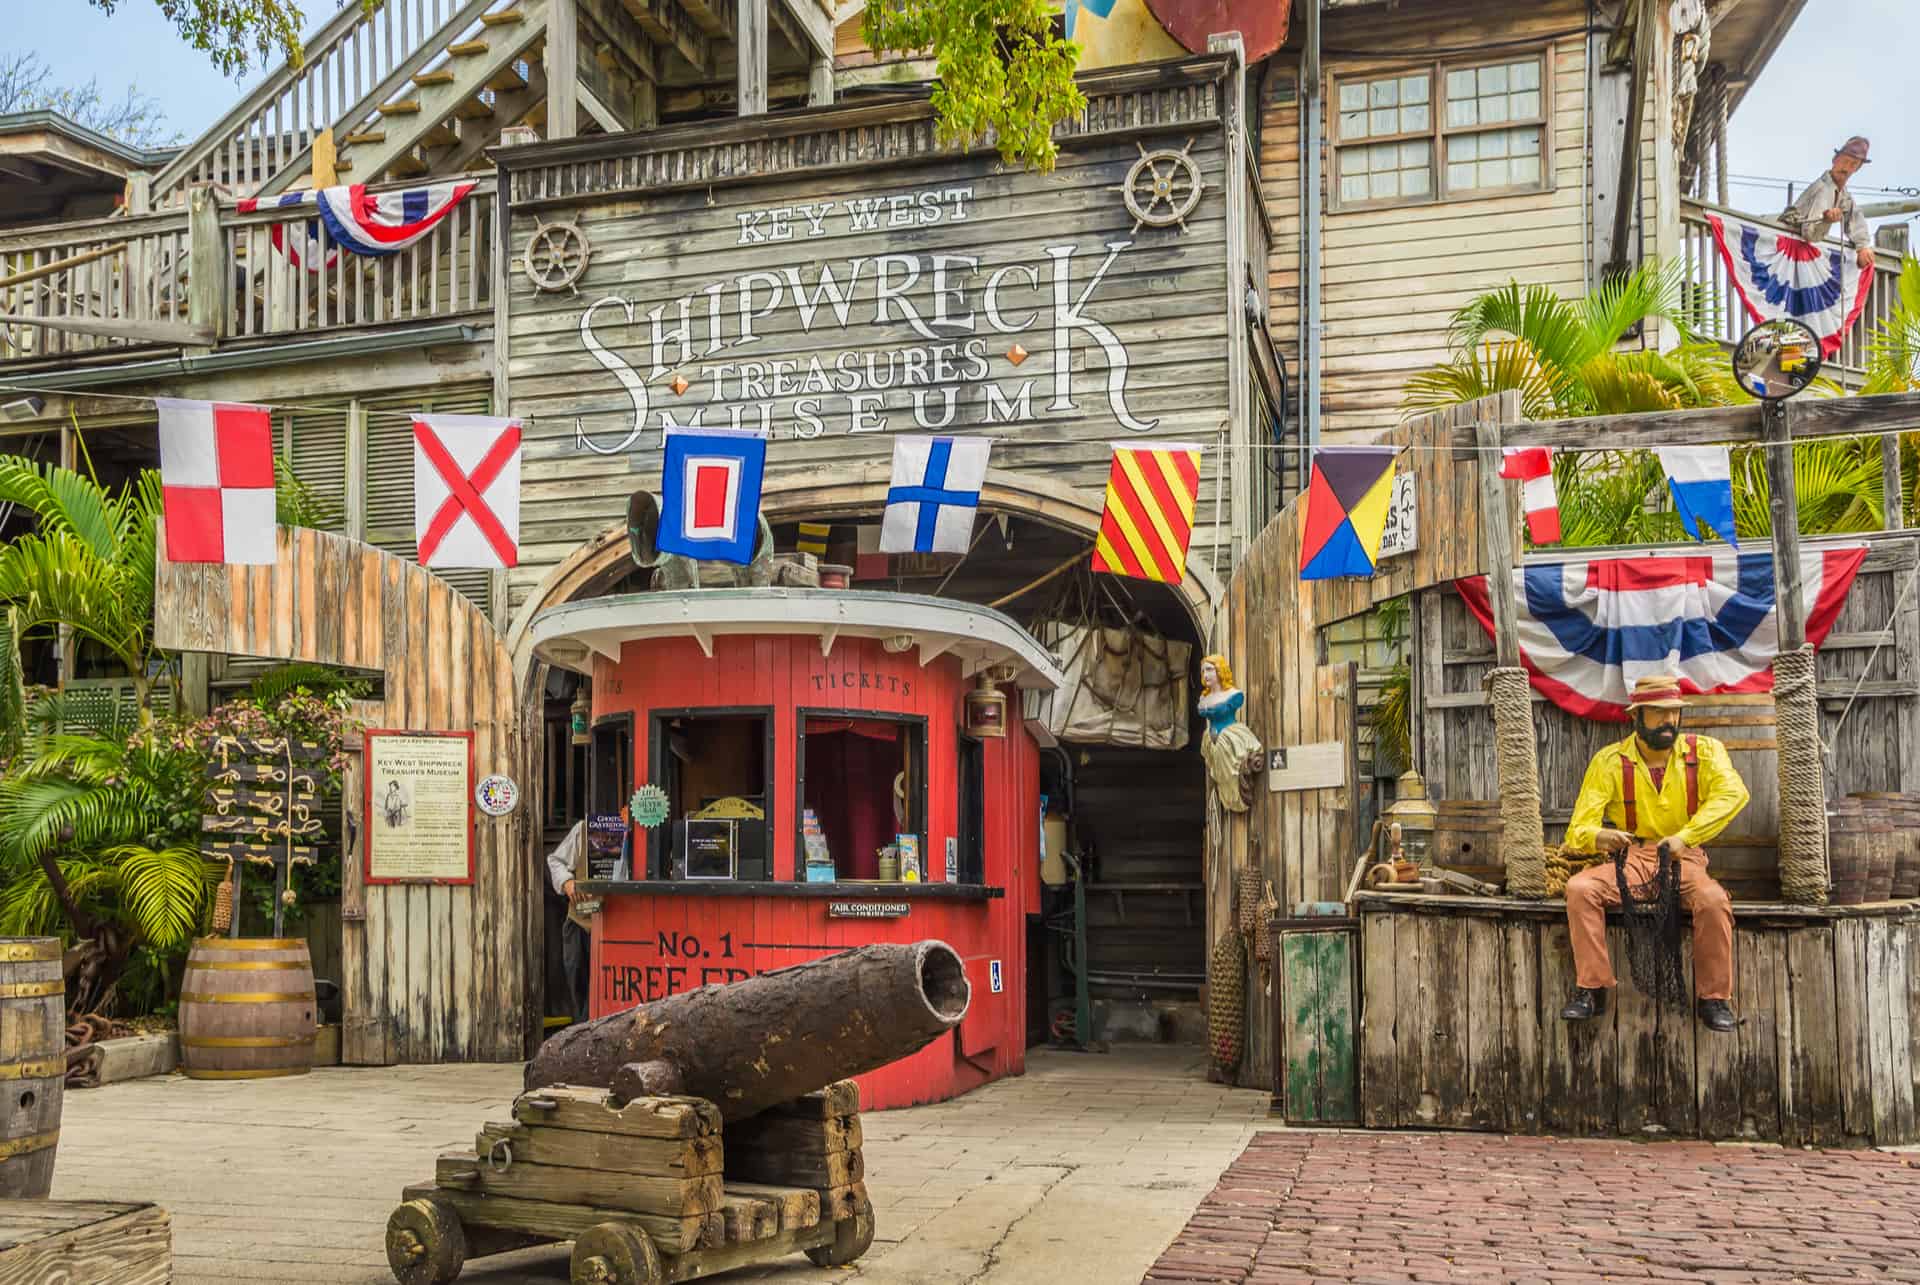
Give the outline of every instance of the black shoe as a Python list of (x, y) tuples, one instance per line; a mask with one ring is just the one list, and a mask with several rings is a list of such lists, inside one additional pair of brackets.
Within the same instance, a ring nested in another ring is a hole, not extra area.
[(1560, 1013), (1562, 1020), (1572, 1022), (1589, 1020), (1606, 1013), (1607, 995), (1605, 989), (1576, 987), (1570, 1000)]
[(1697, 1001), (1696, 1012), (1700, 1021), (1712, 1031), (1720, 1033), (1728, 1033), (1737, 1030), (1738, 1021), (1727, 1000), (1702, 998)]

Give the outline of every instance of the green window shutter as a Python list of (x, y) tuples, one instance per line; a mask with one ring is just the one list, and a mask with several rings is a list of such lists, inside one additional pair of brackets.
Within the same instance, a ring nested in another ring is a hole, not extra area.
[(348, 406), (341, 404), (336, 409), (277, 412), (274, 423), (276, 453), (289, 460), (297, 480), (315, 492), (329, 508), (334, 520), (321, 529), (342, 533), (346, 531), (347, 495)]
[[(411, 416), (414, 412), (485, 415), (491, 413), (491, 391), (483, 385), (437, 391), (430, 397), (407, 396), (367, 401), (366, 541), (390, 553), (412, 560), (417, 556), (414, 523), (414, 453)], [(434, 571), (484, 612), (490, 610), (491, 573), (485, 569)]]

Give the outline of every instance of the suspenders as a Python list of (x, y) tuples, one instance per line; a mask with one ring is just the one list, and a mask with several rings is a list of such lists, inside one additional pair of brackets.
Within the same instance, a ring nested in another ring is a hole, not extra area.
[[(1698, 736), (1687, 736), (1682, 760), (1685, 782), (1687, 812), (1690, 817), (1699, 810), (1699, 792), (1698, 775), (1699, 769)], [(1624, 752), (1619, 755), (1622, 774), (1622, 796), (1625, 829), (1640, 838), (1636, 810), (1634, 760)]]

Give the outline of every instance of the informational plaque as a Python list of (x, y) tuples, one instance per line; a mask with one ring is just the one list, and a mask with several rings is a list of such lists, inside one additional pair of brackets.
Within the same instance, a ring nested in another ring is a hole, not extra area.
[(736, 871), (736, 838), (737, 822), (732, 819), (691, 819), (685, 822), (684, 878), (690, 879), (733, 879)]
[(410, 882), (464, 884), (473, 882), (473, 802), (472, 733), (369, 730), (365, 735), (366, 881), (370, 884)]

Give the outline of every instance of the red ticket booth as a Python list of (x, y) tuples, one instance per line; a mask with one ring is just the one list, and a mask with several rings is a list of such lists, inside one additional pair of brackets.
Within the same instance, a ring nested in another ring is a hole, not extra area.
[(702, 985), (725, 983), (865, 943), (943, 939), (964, 958), (973, 991), (970, 1013), (953, 1035), (860, 1080), (866, 1110), (943, 1100), (1024, 1067), (1026, 916), (1038, 906), (1041, 833), (1038, 744), (1019, 718), (1019, 688), (1056, 688), (1064, 680), (1050, 655), (1012, 620), (986, 607), (923, 596), (856, 591), (749, 588), (653, 592), (587, 600), (543, 611), (531, 624), (538, 656), (591, 678), (592, 771), (597, 799), (626, 801), (642, 789), (666, 815), (654, 826), (641, 800), (618, 856), (610, 845), (583, 890), (601, 900), (593, 934), (593, 1017)]

